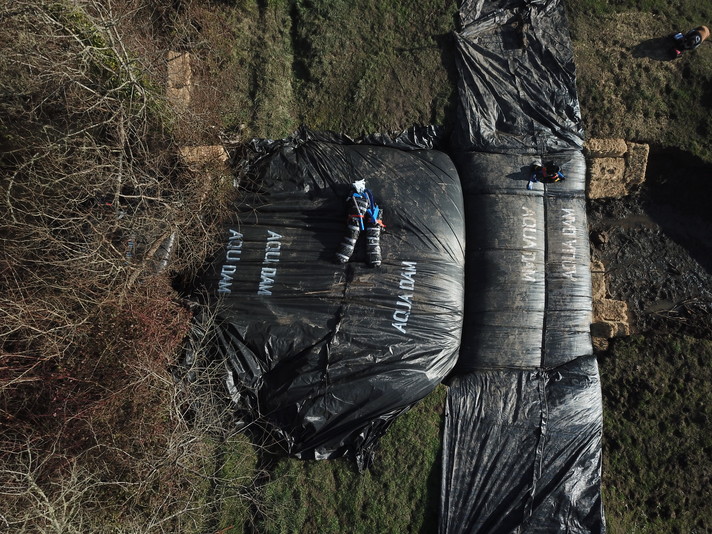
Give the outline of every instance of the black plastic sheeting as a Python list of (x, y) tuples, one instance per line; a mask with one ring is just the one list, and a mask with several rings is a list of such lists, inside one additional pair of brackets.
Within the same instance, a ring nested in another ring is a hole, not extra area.
[(443, 437), (443, 509), (448, 511), (441, 516), (440, 532), (479, 533), (587, 533), (604, 531), (600, 487), (601, 394), (595, 357), (583, 357), (551, 370), (513, 370), (495, 369), (458, 376), (451, 382), (446, 409), (446, 430)]
[[(453, 155), (464, 186), (467, 237), (465, 317), (462, 346), (456, 375), (450, 379), (444, 430), (440, 533), (593, 533), (606, 531), (600, 492), (602, 407), (599, 377), (589, 334), (592, 304), (588, 236), (585, 206), (585, 162), (580, 150), (583, 138), (572, 53), (563, 4), (557, 0), (471, 0), (461, 6), (462, 31), (457, 34), (460, 106)], [(561, 166), (567, 180), (526, 189), (532, 164), (551, 160)]]
[(458, 91), (461, 105), (452, 147), (457, 151), (470, 150), (537, 154), (583, 148), (583, 132), (575, 82), (575, 66), (564, 8), (558, 0), (467, 0), (459, 11), (463, 28), (456, 36), (458, 51)]
[[(445, 153), (429, 149), (438, 137), (434, 129), (417, 129), (394, 137), (373, 135), (356, 142), (342, 136), (301, 130), (290, 139), (255, 143), (255, 149), (262, 153), (250, 191), (243, 194), (234, 218), (224, 232), (225, 246), (202, 280), (212, 308), (218, 309), (217, 356), (229, 361), (232, 395), (283, 435), (293, 456), (321, 459), (353, 453), (366, 465), (372, 446), (396, 416), (432, 391), (454, 367), (460, 342), (464, 295), (464, 220), (460, 182), (453, 163)], [(340, 266), (334, 259), (346, 226), (346, 201), (352, 181), (364, 179), (384, 213), (385, 232), (381, 238), (383, 263), (378, 269), (366, 265), (364, 235), (349, 263)]]
[[(303, 129), (284, 141), (256, 140), (252, 146), (257, 156), (233, 219), (224, 232), (225, 246), (203, 277), (203, 293), (217, 320), (213, 328), (215, 356), (228, 362), (232, 399), (269, 423), (285, 439), (293, 456), (321, 459), (353, 454), (365, 465), (376, 442), (394, 419), (448, 377), (449, 386), (444, 431), (440, 526), (441, 533), (605, 532), (600, 490), (602, 408), (599, 378), (589, 333), (592, 302), (585, 197), (585, 162), (581, 152), (583, 133), (576, 90), (573, 57), (563, 4), (558, 0), (466, 0), (459, 11), (463, 30), (456, 34), (460, 106), (448, 153), (444, 153), (437, 128), (418, 128), (396, 135), (374, 134), (357, 140)], [(348, 264), (338, 265), (334, 256), (345, 232), (346, 200), (352, 183), (363, 178), (383, 211), (387, 231), (381, 238), (383, 265), (374, 269), (366, 264), (364, 236)], [(566, 175), (565, 181), (527, 187), (532, 165), (554, 160)]]
[(457, 368), (460, 372), (493, 367), (525, 368), (554, 367), (581, 355), (591, 354), (591, 289), (590, 260), (585, 199), (585, 160), (580, 151), (559, 152), (554, 158), (564, 171), (567, 180), (551, 184), (536, 183), (531, 191), (526, 189), (533, 157), (504, 154), (467, 152), (454, 155), (462, 181), (465, 200), (468, 243), (466, 258), (467, 293), (462, 348)]

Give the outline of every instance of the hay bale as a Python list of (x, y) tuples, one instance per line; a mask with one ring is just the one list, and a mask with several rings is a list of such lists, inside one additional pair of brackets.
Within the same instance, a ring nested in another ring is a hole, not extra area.
[(613, 299), (603, 299), (593, 302), (593, 321), (591, 327), (591, 333), (593, 338), (600, 338), (609, 339), (614, 337), (631, 335), (632, 331), (630, 323), (630, 317), (627, 302)]
[(599, 320), (616, 322), (629, 323), (628, 306), (625, 301), (612, 299), (603, 299), (593, 303), (593, 312), (594, 322)]
[(649, 155), (649, 145), (645, 144), (631, 143), (627, 143), (628, 149), (625, 158), (626, 166), (624, 179), (629, 192), (644, 182), (647, 168), (647, 163)]
[(185, 163), (192, 168), (197, 168), (216, 165), (220, 166), (224, 166), (228, 159), (228, 154), (222, 145), (206, 145), (204, 146), (185, 146), (180, 148), (180, 154)]
[(592, 282), (592, 295), (594, 301), (599, 301), (605, 299), (607, 292), (605, 277), (605, 269), (603, 263), (599, 261), (593, 260), (591, 264)]
[(588, 197), (592, 199), (612, 197), (619, 198), (628, 194), (624, 179), (626, 166), (626, 162), (624, 158), (594, 158), (589, 161), (588, 170), (589, 174), (588, 179)]
[(167, 97), (172, 106), (178, 110), (183, 110), (187, 109), (190, 103), (192, 94), (192, 76), (191, 57), (188, 52), (169, 51), (167, 55)]
[(623, 157), (629, 149), (625, 140), (621, 138), (614, 138), (606, 139), (594, 138), (586, 141), (584, 148), (585, 155), (590, 158), (598, 158)]

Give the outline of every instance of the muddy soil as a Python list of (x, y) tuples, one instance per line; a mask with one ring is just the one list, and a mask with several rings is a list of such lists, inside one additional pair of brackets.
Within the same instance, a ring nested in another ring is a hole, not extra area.
[(636, 194), (624, 198), (591, 201), (588, 211), (592, 258), (602, 261), (606, 268), (609, 298), (627, 300), (636, 332), (672, 333), (712, 339), (712, 213), (708, 192), (712, 186), (712, 166), (680, 151), (652, 150), (645, 183)]

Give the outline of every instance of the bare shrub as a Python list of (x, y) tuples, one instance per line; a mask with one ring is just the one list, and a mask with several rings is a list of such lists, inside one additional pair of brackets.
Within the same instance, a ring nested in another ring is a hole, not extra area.
[[(54, 359), (60, 360), (91, 335), (97, 311), (111, 301), (122, 303), (142, 280), (153, 275), (161, 262), (154, 256), (168, 239), (182, 247), (172, 263), (173, 270), (197, 269), (213, 245), (213, 228), (221, 203), (214, 196), (219, 193), (204, 176), (187, 170), (180, 161), (171, 137), (167, 134), (163, 96), (154, 89), (155, 81), (138, 67), (116, 32), (115, 19), (92, 19), (88, 12), (67, 3), (17, 2), (0, 13), (9, 22), (9, 39), (3, 41), (1, 78), (3, 103), (0, 200), (7, 215), (0, 224), (0, 238), (5, 252), (0, 265), (0, 316), (3, 356), (3, 391), (34, 381), (33, 370)], [(91, 4), (97, 14), (108, 15), (96, 2)]]
[[(0, 5), (0, 18), (6, 34), (0, 45), (0, 245), (4, 253), (0, 259), (0, 489), (0, 525), (14, 532), (198, 532), (217, 522), (223, 502), (249, 502), (252, 498), (254, 456), (251, 446), (221, 424), (229, 422), (229, 405), (219, 402), (219, 365), (203, 366), (201, 388), (181, 389), (170, 371), (188, 331), (191, 314), (171, 288), (170, 273), (196, 271), (216, 245), (214, 229), (229, 198), (224, 183), (205, 171), (189, 169), (180, 159), (172, 133), (175, 120), (159, 87), (163, 75), (164, 37), (156, 33), (160, 20), (173, 16), (169, 3), (148, 0), (120, 3), (118, 10), (112, 3), (26, 0)], [(197, 396), (200, 416), (191, 423), (184, 416), (185, 395)], [(245, 468), (235, 477), (235, 457), (228, 462), (219, 450), (244, 451)], [(152, 15), (125, 34), (145, 11)], [(233, 475), (224, 475), (229, 462)], [(172, 261), (164, 261), (169, 247)]]

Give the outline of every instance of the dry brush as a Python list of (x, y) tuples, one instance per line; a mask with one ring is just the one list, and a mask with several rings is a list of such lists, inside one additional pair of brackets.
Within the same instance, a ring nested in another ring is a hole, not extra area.
[[(214, 451), (222, 444), (237, 437), (229, 428), (230, 407), (219, 401), (219, 366), (204, 364), (207, 353), (199, 348), (193, 365), (200, 365), (201, 387), (176, 380), (170, 370), (182, 349), (192, 315), (171, 287), (171, 275), (195, 272), (215, 245), (215, 227), (230, 197), (225, 188), (205, 174), (189, 169), (180, 159), (173, 132), (178, 125), (163, 96), (165, 45), (154, 24), (172, 10), (171, 2), (44, 2), (32, 0), (0, 4), (0, 18), (5, 36), (0, 45), (0, 361), (0, 528), (20, 532), (200, 532), (225, 500), (251, 499), (252, 471), (245, 469), (245, 479), (223, 484), (219, 492), (210, 489), (223, 476)], [(186, 419), (186, 402), (200, 412), (190, 421)]]

